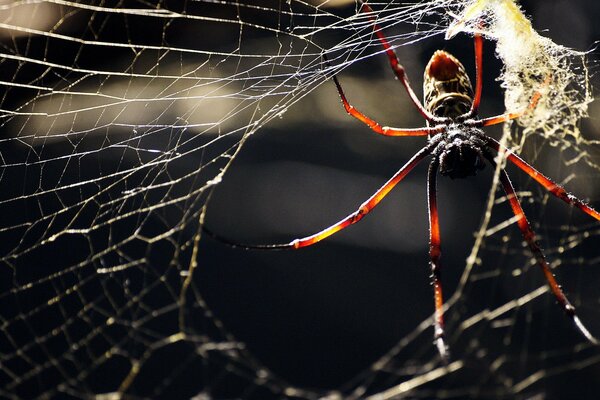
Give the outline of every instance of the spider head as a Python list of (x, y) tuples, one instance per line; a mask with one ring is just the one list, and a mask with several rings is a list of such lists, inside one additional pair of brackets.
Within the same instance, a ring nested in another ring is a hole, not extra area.
[(440, 175), (447, 176), (453, 179), (476, 175), (478, 171), (484, 168), (485, 164), (482, 149), (485, 145), (483, 141), (478, 137), (477, 132), (473, 132), (477, 128), (470, 128), (460, 125), (456, 125), (449, 128), (447, 132), (444, 134), (444, 138), (440, 143), (435, 153), (439, 160)]
[(466, 113), (470, 110), (473, 99), (473, 91), (471, 83), (462, 63), (448, 52), (441, 50), (437, 50), (433, 55), (425, 68), (424, 77), (424, 101), (426, 109), (436, 116), (442, 117), (446, 117), (454, 119)]

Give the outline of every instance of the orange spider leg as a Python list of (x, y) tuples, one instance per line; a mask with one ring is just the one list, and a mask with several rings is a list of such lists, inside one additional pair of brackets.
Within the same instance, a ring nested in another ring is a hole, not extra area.
[(362, 122), (375, 132), (382, 135), (389, 136), (425, 136), (439, 132), (443, 129), (434, 127), (429, 127), (409, 129), (402, 129), (382, 126), (374, 120), (365, 115), (349, 103), (341, 86), (336, 76), (334, 74), (333, 79), (344, 107), (348, 114)]
[(472, 116), (477, 114), (480, 105), (482, 94), (482, 75), (483, 61), (482, 63), (483, 41), (481, 34), (475, 34), (474, 39), (475, 56), (476, 76), (476, 81), (475, 92), (473, 100), (470, 111), (469, 110), (468, 115)]
[[(483, 127), (488, 126), (494, 125), (506, 122), (520, 117), (531, 111), (536, 108), (540, 99), (542, 95), (540, 91), (536, 91), (532, 96), (527, 107), (519, 112), (515, 112), (507, 113), (500, 115), (492, 117), (485, 118), (480, 120), (478, 125)], [(550, 81), (550, 77), (547, 77), (543, 84), (545, 87)]]
[(441, 241), (437, 203), (436, 190), (436, 177), (439, 161), (435, 158), (431, 163), (428, 172), (427, 190), (428, 194), (428, 205), (430, 232), (430, 243), (429, 250), (431, 263), (432, 277), (434, 292), (435, 315), (434, 316), (434, 342), (444, 362), (448, 359), (447, 348), (444, 339), (443, 297), (441, 279)]
[(541, 92), (536, 92), (532, 97), (528, 106), (524, 110), (517, 112), (508, 113), (497, 116), (481, 119), (482, 126), (489, 126), (498, 124), (506, 122), (520, 117), (532, 110), (536, 107), (541, 97)]
[(433, 148), (438, 143), (434, 141), (429, 144), (418, 152), (402, 167), (380, 188), (354, 212), (338, 222), (323, 230), (312, 235), (294, 240), (288, 243), (278, 244), (257, 245), (249, 244), (241, 244), (216, 234), (210, 230), (203, 226), (202, 228), (205, 233), (217, 240), (235, 248), (265, 250), (273, 250), (296, 249), (312, 245), (356, 223), (377, 206), (384, 197), (421, 161), (430, 154)]
[[(593, 344), (598, 344), (598, 342), (585, 327), (576, 314), (574, 306), (570, 303), (562, 290), (558, 284), (549, 266), (541, 249), (538, 244), (533, 231), (526, 217), (510, 180), (505, 170), (501, 171), (500, 179), (509, 201), (514, 214), (518, 218), (517, 222), (522, 234), (530, 249), (533, 253), (548, 283), (553, 294), (565, 312), (572, 320), (583, 335)], [(490, 162), (493, 162), (490, 156)]]
[(507, 154), (507, 158), (514, 164), (530, 176), (547, 190), (555, 196), (568, 204), (573, 205), (594, 218), (600, 221), (600, 213), (575, 196), (569, 193), (562, 187), (544, 175), (520, 157), (499, 143), (499, 142), (492, 138), (488, 137), (488, 146), (498, 151), (501, 149)]
[(300, 239), (296, 239), (288, 244), (295, 249), (312, 245), (353, 224), (359, 221), (375, 207), (412, 169), (430, 153), (433, 146), (428, 145), (417, 153), (402, 167), (379, 189), (354, 212), (337, 223), (315, 234)]
[[(436, 117), (426, 110), (420, 102), (412, 88), (409, 81), (404, 68), (400, 63), (397, 55), (390, 45), (382, 31), (380, 26), (375, 22), (375, 18), (371, 15), (368, 16), (373, 23), (373, 29), (379, 40), (384, 48), (389, 60), (392, 70), (403, 85), (409, 96), (421, 115), (428, 121), (432, 121), (436, 120)], [(374, 13), (372, 9), (366, 2), (362, 2), (362, 12)]]

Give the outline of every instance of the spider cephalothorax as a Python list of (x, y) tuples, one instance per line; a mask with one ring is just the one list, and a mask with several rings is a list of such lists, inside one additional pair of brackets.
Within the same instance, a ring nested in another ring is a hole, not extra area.
[(485, 166), (484, 158), (484, 154), (486, 143), (481, 137), (482, 132), (480, 129), (459, 123), (449, 125), (448, 129), (434, 136), (429, 140), (437, 142), (436, 148), (432, 151), (432, 155), (438, 159), (439, 163), (440, 174), (452, 178), (463, 178), (474, 175)]
[[(476, 85), (474, 90), (462, 64), (455, 57), (444, 51), (436, 51), (425, 69), (424, 90), (424, 106), (417, 98), (395, 53), (377, 24), (373, 23), (374, 32), (383, 46), (395, 75), (403, 85), (414, 105), (427, 122), (427, 127), (403, 129), (383, 126), (358, 110), (349, 103), (335, 74), (333, 79), (345, 109), (350, 115), (365, 124), (376, 133), (387, 136), (428, 136), (428, 143), (410, 159), (382, 186), (355, 211), (338, 222), (312, 235), (293, 240), (288, 243), (260, 245), (240, 244), (223, 238), (203, 228), (213, 237), (234, 247), (249, 249), (297, 249), (313, 245), (359, 221), (367, 214), (417, 165), (428, 156), (432, 156), (427, 179), (428, 204), (430, 233), (429, 244), (435, 309), (434, 322), (434, 342), (443, 359), (448, 358), (444, 337), (443, 301), (441, 278), (441, 242), (436, 190), (436, 179), (437, 171), (452, 178), (462, 178), (474, 174), (484, 166), (486, 161), (495, 166), (493, 152), (502, 151), (508, 160), (518, 167), (558, 198), (599, 220), (600, 214), (588, 205), (571, 194), (492, 138), (484, 133), (482, 128), (515, 119), (535, 109), (541, 94), (535, 93), (526, 109), (481, 119), (476, 117), (481, 100), (482, 84), (482, 37), (475, 34)], [(500, 168), (500, 181), (516, 219), (517, 225), (543, 273), (554, 296), (567, 315), (586, 338), (594, 344), (599, 343), (583, 325), (554, 277), (521, 206), (515, 190), (505, 170)], [(362, 10), (370, 13), (374, 12), (366, 3), (362, 3)]]

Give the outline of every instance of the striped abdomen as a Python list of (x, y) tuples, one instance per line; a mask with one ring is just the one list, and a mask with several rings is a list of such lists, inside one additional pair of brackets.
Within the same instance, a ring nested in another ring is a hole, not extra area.
[(446, 51), (438, 50), (433, 55), (427, 65), (424, 74), (424, 104), (426, 109), (436, 116), (442, 117), (455, 118), (466, 113), (470, 110), (473, 99), (473, 89), (469, 78), (461, 62)]

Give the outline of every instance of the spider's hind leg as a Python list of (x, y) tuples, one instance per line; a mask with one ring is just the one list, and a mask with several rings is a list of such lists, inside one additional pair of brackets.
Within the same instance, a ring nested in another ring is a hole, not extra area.
[[(598, 345), (598, 341), (583, 324), (577, 315), (575, 308), (569, 301), (557, 282), (537, 241), (534, 233), (525, 215), (517, 195), (506, 171), (502, 168), (500, 176), (501, 183), (506, 193), (514, 214), (518, 218), (517, 223), (523, 237), (527, 243), (543, 273), (554, 296), (562, 308), (586, 339), (593, 344)], [(495, 166), (495, 163), (492, 156), (488, 154), (487, 159)]]
[(434, 302), (435, 306), (434, 325), (434, 343), (439, 352), (441, 357), (444, 362), (448, 362), (448, 349), (444, 339), (445, 334), (444, 329), (443, 304), (443, 297), (441, 279), (441, 242), (436, 193), (436, 176), (439, 164), (439, 160), (436, 155), (429, 166), (427, 182), (428, 202), (430, 233), (430, 258), (432, 273), (432, 282), (434, 290)]

